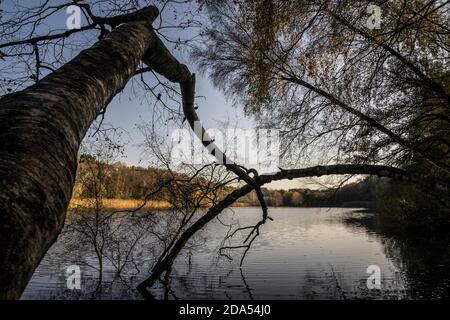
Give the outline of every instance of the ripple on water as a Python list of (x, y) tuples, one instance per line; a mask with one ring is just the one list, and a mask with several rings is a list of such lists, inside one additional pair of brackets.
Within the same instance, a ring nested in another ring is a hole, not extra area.
[[(246, 258), (243, 268), (239, 268), (240, 253), (235, 251), (231, 262), (226, 259), (219, 259), (217, 264), (217, 249), (226, 232), (226, 228), (216, 221), (207, 226), (202, 235), (208, 240), (196, 249), (192, 250), (191, 265), (186, 257), (180, 257), (175, 262), (171, 279), (171, 298), (208, 299), (331, 299), (354, 298), (381, 298), (392, 295), (396, 297), (409, 298), (406, 288), (410, 285), (401, 275), (402, 257), (389, 255), (383, 238), (363, 228), (344, 223), (342, 219), (349, 209), (298, 208), (270, 208), (270, 214), (275, 220), (263, 226), (260, 236)], [(68, 292), (64, 273), (65, 267), (73, 263), (71, 253), (64, 249), (64, 241), (59, 238), (35, 272), (22, 298), (29, 299), (91, 298), (97, 277), (96, 273), (87, 267), (83, 267), (82, 291), (77, 293)], [(111, 299), (135, 299), (141, 296), (133, 289), (148, 273), (142, 272), (132, 278), (125, 284), (107, 270), (105, 275), (106, 289), (97, 297)], [(256, 208), (234, 208), (234, 216), (228, 211), (222, 214), (222, 221), (239, 220), (241, 226), (252, 224), (260, 218), (261, 212)], [(366, 268), (370, 265), (379, 265), (382, 275), (384, 292), (372, 292), (364, 285), (367, 278)], [(159, 284), (150, 290), (158, 297), (162, 297), (165, 288)]]

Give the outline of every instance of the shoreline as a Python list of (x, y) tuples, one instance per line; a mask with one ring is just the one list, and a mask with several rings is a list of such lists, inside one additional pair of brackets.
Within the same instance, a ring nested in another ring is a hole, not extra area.
[[(102, 199), (103, 208), (107, 210), (118, 211), (132, 211), (144, 204), (142, 200), (132, 199), (124, 199), (108, 198), (106, 199)], [(68, 210), (93, 208), (95, 205), (95, 199), (71, 199)], [(145, 211), (152, 210), (164, 210), (171, 209), (172, 207), (169, 202), (160, 200), (149, 200), (141, 210)], [(369, 212), (371, 208), (364, 208), (361, 206), (341, 206), (334, 204), (326, 206), (276, 206), (272, 208), (340, 208), (359, 209), (364, 212)], [(246, 203), (241, 203), (237, 202), (230, 206), (234, 208), (249, 208), (260, 207), (257, 205)]]

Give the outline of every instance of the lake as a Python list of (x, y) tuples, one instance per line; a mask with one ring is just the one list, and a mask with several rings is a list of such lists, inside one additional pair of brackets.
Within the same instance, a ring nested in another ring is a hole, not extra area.
[[(217, 255), (230, 223), (243, 226), (256, 223), (262, 214), (260, 208), (232, 208), (223, 212), (220, 217), (209, 224), (174, 263), (173, 269), (166, 285), (159, 283), (150, 291), (156, 299), (375, 299), (400, 299), (449, 298), (449, 248), (447, 244), (440, 244), (396, 239), (378, 234), (365, 224), (357, 222), (370, 218), (371, 214), (344, 208), (269, 208), (269, 214), (274, 220), (263, 225), (260, 236), (256, 239), (246, 257), (240, 269), (239, 264), (242, 250), (230, 250), (231, 259)], [(93, 297), (104, 299), (143, 299), (134, 287), (149, 274), (146, 265), (153, 253), (151, 241), (144, 241), (140, 245), (144, 249), (137, 253), (133, 266), (119, 277), (110, 265), (105, 267), (101, 289), (93, 293), (97, 287), (98, 274), (93, 267), (88, 266), (91, 257), (82, 257), (83, 252), (76, 254), (67, 244), (70, 239), (63, 235), (59, 238), (36, 270), (21, 299), (88, 299)], [(68, 266), (79, 262), (81, 258), (85, 262), (81, 267), (81, 290), (67, 290), (65, 271)], [(367, 280), (374, 271), (380, 270), (380, 289), (367, 286)]]

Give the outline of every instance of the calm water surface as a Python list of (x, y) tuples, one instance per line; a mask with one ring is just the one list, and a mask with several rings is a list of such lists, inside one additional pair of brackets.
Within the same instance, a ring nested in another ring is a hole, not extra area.
[[(449, 249), (447, 245), (407, 243), (379, 235), (363, 225), (348, 222), (347, 217), (362, 217), (369, 214), (341, 208), (270, 208), (269, 215), (275, 219), (263, 226), (260, 237), (255, 241), (244, 262), (243, 267), (239, 268), (240, 252), (234, 251), (233, 260), (218, 256), (218, 251), (227, 230), (222, 223), (239, 222), (241, 226), (255, 223), (260, 218), (261, 212), (259, 208), (233, 208), (221, 214), (221, 223), (216, 220), (208, 225), (199, 238), (197, 245), (185, 251), (176, 261), (171, 275), (169, 288), (158, 283), (151, 291), (155, 298), (184, 299), (386, 299), (449, 298)], [(98, 275), (90, 266), (82, 266), (81, 290), (67, 290), (65, 269), (76, 261), (73, 253), (66, 249), (64, 239), (59, 239), (37, 269), (21, 299), (90, 299), (97, 283)], [(106, 299), (141, 299), (140, 294), (133, 288), (148, 275), (148, 270), (137, 267), (135, 272), (130, 272), (118, 277), (106, 268), (101, 291), (94, 297)], [(366, 269), (372, 265), (380, 266), (381, 274), (381, 290), (367, 288), (366, 281), (369, 276)], [(142, 253), (141, 262), (145, 262), (146, 256)]]

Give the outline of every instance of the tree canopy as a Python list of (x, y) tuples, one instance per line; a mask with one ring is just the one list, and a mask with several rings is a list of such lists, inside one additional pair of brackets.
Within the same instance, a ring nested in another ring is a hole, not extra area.
[[(207, 10), (212, 24), (204, 29), (204, 43), (198, 47), (193, 54), (203, 69), (210, 74), (211, 79), (230, 96), (243, 103), (248, 114), (256, 115), (264, 126), (280, 129), (285, 138), (286, 154), (291, 156), (288, 160), (318, 163), (379, 163), (398, 166), (409, 165), (414, 157), (428, 161), (436, 174), (449, 174), (449, 34), (448, 30), (449, 8), (444, 1), (379, 1), (268, 1), (222, 1), (209, 3)], [(369, 28), (370, 14), (367, 9), (371, 5), (378, 5), (381, 12), (380, 28)]]

